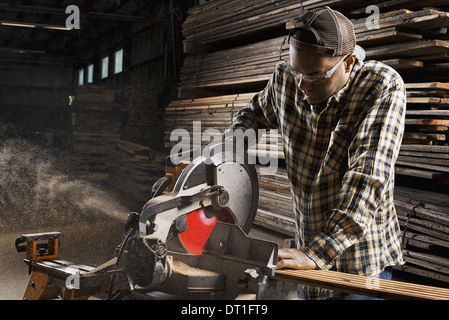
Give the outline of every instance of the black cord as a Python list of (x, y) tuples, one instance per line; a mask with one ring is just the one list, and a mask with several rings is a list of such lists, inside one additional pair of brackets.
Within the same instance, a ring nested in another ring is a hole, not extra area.
[(118, 270), (119, 262), (120, 262), (122, 257), (123, 257), (124, 250), (126, 246), (129, 241), (131, 234), (135, 231), (135, 227), (130, 227), (128, 231), (126, 233), (123, 241), (121, 245), (113, 271), (110, 281), (107, 300), (112, 300), (117, 297), (117, 295), (114, 297), (112, 296), (114, 292), (113, 287), (116, 275), (116, 271)]
[(288, 36), (285, 36), (282, 43), (281, 44), (279, 54), (279, 61), (283, 60), (282, 59), (282, 49), (286, 42), (288, 38)]
[(422, 206), (424, 204), (421, 202), (412, 207), (411, 211), (410, 211), (404, 224), (403, 230), (402, 241), (402, 249), (405, 249), (405, 236), (407, 229), (408, 224), (411, 217), (415, 215), (415, 210), (418, 206)]

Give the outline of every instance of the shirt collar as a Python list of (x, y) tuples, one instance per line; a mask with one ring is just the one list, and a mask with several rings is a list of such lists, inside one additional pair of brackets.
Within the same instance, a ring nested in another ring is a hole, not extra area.
[(354, 80), (355, 77), (357, 73), (361, 68), (363, 66), (363, 62), (362, 62), (357, 59), (353, 67), (349, 78), (346, 84), (337, 92), (328, 99), (335, 99), (337, 103), (343, 104), (347, 99), (350, 90), (353, 84)]

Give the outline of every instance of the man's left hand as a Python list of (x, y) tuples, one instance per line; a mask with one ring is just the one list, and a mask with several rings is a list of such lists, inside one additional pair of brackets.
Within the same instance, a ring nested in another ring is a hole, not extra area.
[(317, 269), (318, 267), (315, 262), (308, 257), (304, 252), (299, 249), (292, 248), (288, 248), (284, 249), (280, 248), (278, 254), (278, 258), (279, 260), (276, 269), (286, 268), (297, 269)]

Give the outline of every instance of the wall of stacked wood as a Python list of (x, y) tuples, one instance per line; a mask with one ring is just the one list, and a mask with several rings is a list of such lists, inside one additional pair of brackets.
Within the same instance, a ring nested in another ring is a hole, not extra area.
[(109, 156), (114, 149), (115, 143), (120, 137), (121, 120), (120, 117), (120, 104), (117, 96), (119, 92), (101, 85), (88, 85), (77, 88), (72, 106), (72, 121), (74, 145), (74, 150), (78, 158), (81, 170), (81, 176), (87, 180), (94, 181), (101, 183), (107, 183), (109, 177), (108, 162)]
[[(449, 261), (447, 253), (449, 248), (449, 202), (447, 193), (449, 180), (449, 56), (449, 1), (416, 1), (394, 0), (386, 1), (336, 0), (332, 1), (304, 0), (303, 11), (326, 5), (343, 12), (353, 21), (359, 45), (366, 49), (367, 59), (381, 60), (396, 69), (403, 77), (407, 87), (408, 100), (405, 135), (396, 169), (397, 179), (396, 195), (399, 218), (404, 231), (404, 251), (407, 261), (406, 265), (398, 268), (411, 275), (449, 283)], [(170, 133), (175, 129), (183, 128), (191, 132), (193, 121), (201, 121), (202, 131), (212, 128), (222, 131), (229, 126), (232, 117), (237, 110), (246, 105), (253, 95), (264, 87), (278, 61), (288, 58), (287, 29), (291, 27), (301, 10), (300, 1), (283, 0), (211, 0), (190, 9), (182, 28), (185, 59), (182, 67), (178, 89), (178, 99), (170, 102), (166, 109), (166, 128), (164, 140), (165, 147), (170, 148), (178, 142), (170, 140)], [(260, 187), (260, 203), (255, 223), (282, 233), (288, 237), (294, 234), (294, 223), (289, 186), (285, 171), (282, 166), (275, 175), (259, 175)], [(366, 22), (371, 13), (366, 13), (367, 5), (377, 5), (381, 13), (377, 29), (368, 28)], [(278, 140), (280, 164), (282, 162), (282, 147)]]
[(79, 177), (91, 182), (109, 186), (126, 196), (130, 205), (142, 205), (150, 199), (152, 186), (156, 180), (164, 175), (166, 153), (152, 147), (159, 145), (162, 138), (163, 112), (157, 99), (157, 93), (150, 85), (139, 85), (127, 86), (121, 89), (114, 89), (104, 85), (90, 84), (77, 88), (72, 105), (72, 122), (74, 151), (79, 163)]

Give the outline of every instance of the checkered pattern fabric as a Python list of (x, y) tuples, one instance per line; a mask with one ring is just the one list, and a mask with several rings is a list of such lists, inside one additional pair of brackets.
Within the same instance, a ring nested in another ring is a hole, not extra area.
[[(400, 230), (394, 205), (394, 167), (399, 151), (404, 129), (406, 98), (404, 83), (395, 70), (377, 61), (362, 62), (357, 60), (346, 85), (321, 105), (311, 106), (297, 87), (294, 78), (288, 71), (286, 62), (279, 63), (266, 87), (252, 99), (250, 103), (236, 114), (230, 128), (277, 128), (282, 138), (286, 162), (287, 172), (291, 187), (296, 225), (296, 244), (322, 269), (330, 269), (354, 274), (373, 275), (381, 273), (385, 267), (404, 263), (400, 246)], [(308, 292), (312, 296), (327, 295), (316, 288)]]

